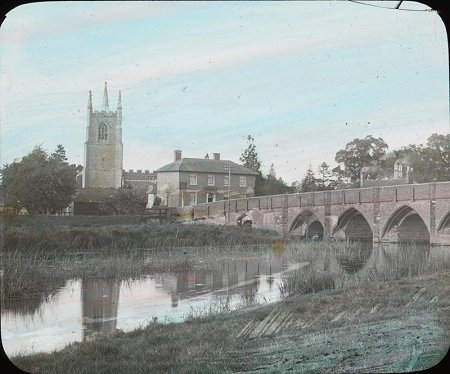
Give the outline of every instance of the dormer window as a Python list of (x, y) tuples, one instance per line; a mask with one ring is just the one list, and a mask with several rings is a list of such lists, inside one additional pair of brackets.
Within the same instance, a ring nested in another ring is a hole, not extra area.
[(108, 140), (108, 133), (109, 129), (107, 124), (103, 123), (104, 124), (100, 124), (98, 128), (98, 141), (105, 142)]

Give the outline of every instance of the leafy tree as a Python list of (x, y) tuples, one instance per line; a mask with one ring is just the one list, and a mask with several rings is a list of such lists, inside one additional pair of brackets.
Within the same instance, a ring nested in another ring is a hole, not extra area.
[(429, 168), (432, 172), (432, 176), (433, 180), (440, 181), (446, 181), (450, 180), (450, 134), (445, 135), (433, 134), (427, 139), (427, 147), (423, 153), (423, 157), (428, 159)]
[(339, 150), (336, 154), (335, 159), (338, 164), (343, 167), (341, 176), (345, 177), (349, 177), (351, 182), (356, 186), (360, 185), (359, 180), (361, 171), (364, 166), (373, 164), (374, 161), (378, 162), (382, 156), (386, 154), (388, 146), (382, 138), (375, 138), (371, 135), (367, 135), (364, 139), (359, 139), (357, 138), (347, 144), (345, 149)]
[(261, 176), (259, 179), (258, 188), (258, 196), (270, 195), (279, 194), (289, 193), (293, 191), (293, 188), (287, 186), (281, 177), (277, 178), (275, 169), (273, 163), (272, 163), (268, 173), (266, 177)]
[(256, 151), (256, 146), (254, 142), (254, 138), (250, 135), (247, 136), (247, 141), (248, 145), (247, 147), (242, 154), (240, 158), (240, 162), (241, 161), (243, 166), (258, 173), (261, 173), (261, 163), (258, 158), (258, 155)]
[(106, 198), (102, 208), (102, 213), (106, 214), (121, 215), (125, 215), (140, 214), (146, 210), (146, 191), (141, 189), (137, 189), (129, 188), (122, 187), (122, 188), (113, 189), (111, 194)]
[(319, 178), (316, 179), (317, 185), (317, 189), (320, 191), (331, 189), (332, 177), (332, 170), (331, 172), (330, 167), (326, 162), (322, 162), (319, 166), (318, 172)]
[(70, 203), (77, 187), (76, 176), (81, 167), (74, 164), (69, 164), (65, 155), (65, 151), (62, 145), (58, 145), (56, 151), (50, 156), (39, 146), (35, 147), (32, 152), (25, 156), (19, 161), (15, 161), (10, 164), (6, 164), (0, 171), (2, 179), (1, 188), (2, 196), (6, 204), (12, 207), (17, 211), (25, 207), (29, 213), (40, 213), (53, 214), (66, 208)]
[(310, 165), (305, 174), (305, 175), (302, 180), (300, 186), (300, 191), (303, 192), (308, 192), (317, 191), (318, 187), (317, 185), (317, 181), (315, 177), (314, 171), (312, 170), (312, 166)]
[(420, 183), (436, 181), (445, 181), (450, 180), (450, 135), (445, 135), (433, 134), (427, 139), (427, 143), (425, 146), (421, 144), (417, 145), (411, 144), (393, 152), (391, 156), (391, 160), (387, 167), (393, 168), (394, 163), (398, 160), (405, 160), (413, 169), (414, 181)]

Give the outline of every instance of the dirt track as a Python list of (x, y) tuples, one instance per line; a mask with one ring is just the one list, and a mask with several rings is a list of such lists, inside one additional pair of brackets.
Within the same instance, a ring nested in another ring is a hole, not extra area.
[(379, 285), (378, 289), (340, 292), (332, 291), (315, 295), (307, 295), (295, 298), (279, 305), (274, 309), (261, 321), (251, 320), (236, 336), (237, 348), (227, 354), (228, 368), (235, 372), (248, 373), (277, 372), (334, 372), (400, 372), (424, 369), (433, 366), (441, 360), (450, 345), (450, 274), (441, 274), (420, 279), (398, 281), (388, 285)]

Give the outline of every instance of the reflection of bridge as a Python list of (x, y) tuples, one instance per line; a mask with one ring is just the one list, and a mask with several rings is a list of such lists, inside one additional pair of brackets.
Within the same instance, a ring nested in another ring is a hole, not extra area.
[(284, 234), (296, 234), (302, 236), (319, 236), (341, 238), (364, 238), (376, 241), (396, 242), (406, 240), (422, 240), (437, 244), (450, 245), (450, 182), (434, 183), (338, 190), (256, 197), (209, 203), (177, 208), (180, 216), (188, 218), (192, 217), (196, 218), (205, 217), (207, 220), (222, 224), (228, 223), (228, 208), (230, 212), (230, 221), (233, 225), (244, 216), (252, 221), (254, 227), (275, 229)]

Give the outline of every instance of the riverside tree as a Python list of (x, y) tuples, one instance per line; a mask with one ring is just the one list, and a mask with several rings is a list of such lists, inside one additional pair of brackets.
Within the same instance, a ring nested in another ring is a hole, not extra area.
[(19, 161), (15, 161), (10, 164), (6, 164), (0, 169), (1, 179), (1, 195), (6, 205), (12, 207), (16, 212), (22, 208), (26, 208), (29, 213), (37, 213), (54, 214), (66, 208), (71, 202), (77, 187), (76, 176), (81, 167), (74, 164), (68, 164), (63, 145), (58, 145), (57, 149), (49, 156), (45, 150), (40, 146), (35, 147), (29, 154), (25, 156)]
[(432, 134), (427, 140), (426, 145), (418, 144), (420, 145), (411, 144), (393, 152), (390, 156), (390, 162), (388, 167), (392, 168), (395, 161), (400, 160), (405, 160), (409, 165), (413, 167), (414, 181), (420, 183), (446, 181), (450, 180), (450, 135)]
[(146, 191), (141, 189), (136, 189), (124, 187), (120, 187), (122, 188), (113, 189), (110, 195), (106, 198), (102, 209), (102, 213), (106, 214), (119, 215), (125, 215), (140, 214), (146, 211)]
[(263, 196), (265, 191), (264, 187), (265, 183), (265, 179), (261, 172), (261, 163), (258, 158), (258, 155), (256, 151), (256, 147), (254, 139), (251, 135), (247, 135), (247, 147), (241, 155), (240, 160), (243, 166), (258, 173), (255, 180), (255, 196)]
[(310, 165), (305, 174), (300, 184), (300, 192), (311, 192), (316, 191), (318, 190), (317, 181), (315, 177), (315, 175), (311, 165)]
[(243, 166), (258, 173), (261, 173), (261, 163), (258, 158), (258, 155), (256, 151), (256, 146), (254, 142), (254, 138), (250, 135), (248, 135), (247, 138), (247, 143), (248, 143), (247, 147), (242, 154), (240, 158), (240, 162), (241, 161)]
[(349, 177), (351, 182), (358, 188), (360, 184), (359, 180), (362, 168), (368, 165), (372, 165), (378, 162), (386, 153), (388, 146), (382, 138), (375, 138), (371, 135), (367, 135), (364, 139), (357, 138), (346, 144), (346, 147), (336, 153), (335, 159), (338, 164), (344, 168), (339, 169), (344, 177)]

